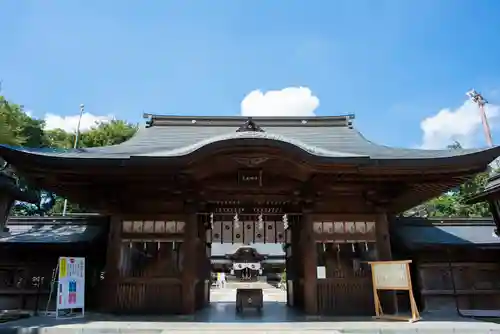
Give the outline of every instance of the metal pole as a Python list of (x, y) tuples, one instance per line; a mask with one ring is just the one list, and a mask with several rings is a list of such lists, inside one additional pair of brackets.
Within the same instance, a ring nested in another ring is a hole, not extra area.
[[(79, 139), (80, 133), (81, 120), (84, 112), (84, 104), (81, 104), (80, 107), (80, 112), (76, 130), (75, 139), (73, 148), (76, 149), (78, 146)], [(67, 206), (68, 202), (67, 199), (65, 199), (63, 209), (62, 216), (65, 216), (67, 211)]]
[(479, 108), (482, 120), (483, 128), (488, 146), (493, 147), (493, 142), (490, 128), (489, 124), (484, 107), (484, 104), (479, 104)]
[(483, 127), (483, 129), (488, 146), (493, 147), (493, 142), (492, 138), (491, 131), (485, 110), (485, 106), (488, 102), (488, 101), (484, 99), (482, 95), (473, 89), (472, 90), (466, 93), (466, 94), (474, 104), (478, 105)]
[[(485, 135), (486, 142), (489, 147), (494, 147), (491, 131), (485, 109), (485, 106), (488, 102), (482, 95), (473, 89), (466, 93), (466, 94), (470, 99), (473, 103), (477, 105), (479, 110), (482, 122), (484, 135)], [(490, 173), (496, 173), (496, 170), (500, 170), (500, 163), (497, 157), (490, 166), (494, 165), (494, 167), (490, 169)]]

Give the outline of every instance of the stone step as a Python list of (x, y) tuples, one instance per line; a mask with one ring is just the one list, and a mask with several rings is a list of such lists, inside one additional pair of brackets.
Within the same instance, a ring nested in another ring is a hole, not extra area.
[(227, 288), (235, 288), (233, 289), (242, 288), (246, 288), (265, 289), (270, 289), (274, 288), (271, 284), (264, 282), (227, 282), (225, 286)]

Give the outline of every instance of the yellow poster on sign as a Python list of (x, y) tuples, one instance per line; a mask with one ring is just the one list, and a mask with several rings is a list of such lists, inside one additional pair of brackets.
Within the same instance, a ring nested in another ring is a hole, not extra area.
[(59, 278), (63, 278), (67, 276), (67, 259), (65, 258), (60, 258), (59, 261)]

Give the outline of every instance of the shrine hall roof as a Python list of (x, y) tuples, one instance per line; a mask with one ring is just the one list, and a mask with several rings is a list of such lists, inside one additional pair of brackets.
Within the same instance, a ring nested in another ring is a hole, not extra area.
[(467, 198), (466, 203), (471, 204), (484, 201), (490, 197), (499, 198), (500, 196), (500, 174), (497, 172), (490, 176), (483, 190)]
[(55, 218), (51, 217), (12, 217), (8, 219), (6, 227), (9, 229), (9, 233), (0, 235), (0, 243), (45, 244), (76, 243), (91, 242), (105, 232), (105, 227), (106, 217), (93, 216), (85, 217), (68, 217)]
[(269, 256), (285, 256), (282, 244), (276, 243), (266, 243), (268, 244), (260, 243), (253, 243), (248, 245), (240, 244), (232, 244), (224, 243), (226, 244), (217, 243), (213, 243), (212, 246), (211, 255), (218, 257), (235, 254), (239, 249), (243, 247), (247, 247), (254, 248), (259, 254)]
[(138, 160), (146, 158), (178, 158), (200, 152), (209, 148), (232, 147), (247, 147), (257, 145), (275, 147), (292, 150), (308, 157), (338, 161), (356, 162), (361, 164), (376, 161), (377, 164), (392, 163), (428, 163), (432, 165), (438, 164), (441, 159), (443, 163), (471, 161), (481, 164), (488, 163), (500, 155), (500, 147), (485, 149), (426, 150), (416, 149), (396, 148), (375, 144), (367, 139), (353, 127), (353, 116), (299, 117), (255, 117), (250, 119), (246, 117), (202, 117), (145, 115), (148, 119), (146, 126), (139, 129), (134, 137), (120, 145), (70, 150), (38, 149), (11, 147), (0, 144), (0, 155), (13, 164), (22, 156), (45, 158), (94, 159), (106, 161), (120, 160), (120, 162)]

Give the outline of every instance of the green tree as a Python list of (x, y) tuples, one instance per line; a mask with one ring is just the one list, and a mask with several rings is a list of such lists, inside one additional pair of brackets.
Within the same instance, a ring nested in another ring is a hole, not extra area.
[[(24, 112), (22, 106), (8, 102), (3, 96), (0, 96), (0, 144), (4, 144), (13, 146), (40, 147), (46, 147), (68, 149), (73, 148), (75, 137), (75, 133), (69, 133), (61, 129), (50, 130), (44, 131), (44, 121), (33, 118)], [(108, 123), (102, 123), (98, 124), (89, 131), (81, 133), (78, 147), (92, 147), (112, 145), (117, 145), (131, 138), (137, 130), (137, 126), (128, 123), (120, 120), (114, 120)], [(30, 189), (27, 184), (23, 179), (15, 175), (15, 171), (11, 168), (5, 166), (4, 162), (0, 159), (0, 172), (9, 174), (17, 179), (19, 187), (28, 191), (38, 191), (42, 200), (38, 206), (27, 204), (16, 205), (12, 213), (16, 215), (29, 215), (42, 214), (44, 203), (47, 204), (48, 200), (55, 199), (52, 207), (44, 209), (44, 214), (55, 215), (60, 214), (62, 210), (64, 199), (53, 194), (38, 190)], [(84, 209), (78, 205), (73, 203), (68, 203), (68, 212), (84, 212)]]
[(23, 111), (23, 107), (21, 105), (10, 103), (2, 96), (0, 96), (0, 112), (1, 130), (3, 139), (0, 139), (1, 144), (17, 145), (31, 147), (41, 147), (44, 142), (44, 134), (43, 129), (44, 125), (44, 121), (32, 118)]
[(79, 142), (80, 143), (79, 147), (97, 147), (115, 145), (122, 143), (131, 138), (137, 132), (137, 125), (133, 125), (121, 120), (112, 120), (111, 122), (98, 124), (90, 130), (81, 134)]
[(55, 129), (53, 130), (48, 130), (44, 131), (44, 146), (54, 148), (60, 148), (69, 149), (73, 147), (74, 135), (65, 131), (62, 129)]
[[(471, 205), (466, 203), (467, 198), (483, 190), (489, 177), (489, 173), (485, 172), (476, 175), (458, 187), (452, 190), (414, 208), (404, 213), (405, 216), (443, 217), (489, 217), (491, 214), (487, 203), (483, 202)], [(454, 150), (462, 148), (461, 144), (455, 141), (454, 143), (448, 146), (448, 149)]]

